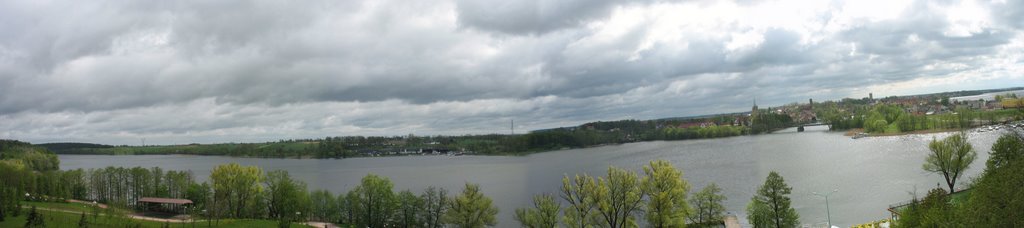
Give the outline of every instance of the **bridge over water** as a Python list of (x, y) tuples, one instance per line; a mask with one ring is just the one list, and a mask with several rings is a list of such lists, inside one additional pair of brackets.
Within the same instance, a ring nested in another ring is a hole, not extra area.
[(799, 132), (803, 132), (805, 128), (805, 127), (814, 126), (826, 126), (829, 124), (820, 121), (816, 121), (816, 122), (807, 123), (798, 125), (797, 127), (797, 131)]

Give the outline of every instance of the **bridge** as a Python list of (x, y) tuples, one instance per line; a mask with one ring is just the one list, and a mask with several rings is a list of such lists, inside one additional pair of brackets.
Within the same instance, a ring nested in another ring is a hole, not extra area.
[(817, 122), (808, 123), (799, 125), (800, 127), (815, 126), (819, 126), (828, 125), (828, 123), (824, 123), (824, 122), (817, 121)]
[(829, 124), (819, 121), (814, 121), (816, 122), (807, 123), (798, 125), (797, 130), (799, 132), (803, 132), (805, 128), (805, 127), (814, 126), (826, 126)]

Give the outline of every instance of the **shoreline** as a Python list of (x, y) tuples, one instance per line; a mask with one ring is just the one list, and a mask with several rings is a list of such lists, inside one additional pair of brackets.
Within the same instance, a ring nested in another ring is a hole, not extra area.
[(863, 128), (858, 128), (850, 129), (844, 132), (844, 136), (852, 137), (858, 134), (863, 133), (867, 134), (866, 137), (875, 137), (898, 136), (909, 135), (928, 134), (941, 133), (962, 131), (966, 132), (987, 127), (996, 126), (1001, 126), (1006, 128), (1004, 129), (1009, 129), (1020, 128), (1020, 122), (1015, 123), (1011, 122), (1012, 123), (1002, 123), (998, 124), (984, 125), (968, 128), (959, 128), (937, 129), (921, 130), (905, 132), (891, 133), (866, 133)]

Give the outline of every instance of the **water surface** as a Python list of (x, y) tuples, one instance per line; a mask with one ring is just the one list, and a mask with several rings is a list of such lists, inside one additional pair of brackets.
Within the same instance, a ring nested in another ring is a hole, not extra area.
[[(500, 208), (499, 227), (515, 227), (519, 225), (511, 218), (515, 208), (529, 206), (532, 195), (545, 193), (556, 194), (563, 175), (581, 173), (603, 176), (609, 164), (642, 172), (640, 168), (652, 159), (668, 160), (684, 171), (684, 178), (692, 185), (691, 192), (695, 192), (711, 182), (718, 183), (727, 197), (726, 209), (743, 219), (745, 206), (770, 171), (778, 171), (793, 188), (793, 204), (804, 224), (825, 224), (826, 215), (824, 199), (810, 194), (838, 189), (829, 199), (833, 224), (842, 227), (888, 218), (887, 205), (906, 200), (915, 189), (918, 195), (924, 195), (928, 189), (945, 185), (941, 176), (925, 172), (921, 168), (927, 149), (926, 144), (934, 137), (945, 138), (949, 133), (864, 138), (855, 140), (838, 133), (824, 131), (826, 127), (810, 127), (806, 133), (790, 129), (766, 135), (744, 136), (719, 139), (644, 142), (610, 146), (549, 152), (519, 157), (491, 156), (423, 156), (360, 158), (333, 160), (297, 159), (241, 158), (215, 156), (165, 155), (60, 155), (62, 169), (95, 168), (110, 166), (157, 166), (170, 170), (192, 170), (200, 181), (205, 181), (215, 165), (231, 162), (258, 166), (265, 170), (285, 169), (294, 177), (304, 181), (313, 189), (327, 189), (337, 194), (351, 189), (368, 173), (387, 176), (394, 182), (396, 190), (409, 189), (418, 192), (429, 185), (447, 188), (451, 194), (457, 193), (465, 182), (479, 183), (486, 195), (491, 196)], [(970, 133), (970, 140), (980, 154), (962, 182), (981, 173), (990, 147), (1000, 133), (996, 132)]]

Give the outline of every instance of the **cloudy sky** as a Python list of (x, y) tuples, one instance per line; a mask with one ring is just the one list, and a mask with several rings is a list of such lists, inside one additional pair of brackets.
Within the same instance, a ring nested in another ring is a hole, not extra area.
[(1024, 4), (1020, 1), (914, 1), (892, 0), (818, 1), (497, 0), (209, 1), (14, 1), (0, 1), (0, 137), (36, 142), (76, 141), (115, 144), (138, 144), (143, 137), (150, 144), (245, 142), (346, 135), (475, 134), (508, 132), (508, 122), (514, 119), (520, 131), (574, 125), (596, 120), (647, 119), (749, 110), (753, 98), (762, 106), (850, 97), (901, 95), (955, 90), (999, 88), (1024, 85)]

